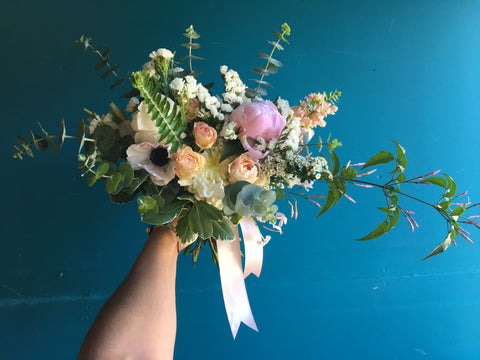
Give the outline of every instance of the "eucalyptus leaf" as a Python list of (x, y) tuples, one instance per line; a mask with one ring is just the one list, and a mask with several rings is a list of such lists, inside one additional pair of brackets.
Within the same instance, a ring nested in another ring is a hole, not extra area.
[(132, 166), (127, 162), (121, 162), (119, 165), (119, 170), (123, 177), (123, 181), (125, 185), (127, 187), (131, 185), (134, 177), (134, 172)]
[(120, 204), (124, 204), (130, 202), (136, 198), (137, 194), (137, 192), (131, 193), (126, 189), (124, 189), (119, 192), (115, 194), (111, 194), (110, 198), (113, 203)]
[(106, 154), (108, 153), (114, 144), (115, 136), (114, 130), (110, 126), (106, 125), (100, 125), (95, 128), (93, 135), (95, 139), (96, 145), (100, 152)]
[(48, 145), (46, 141), (41, 136), (30, 131), (32, 137), (33, 143), (35, 147), (38, 151), (45, 151), (48, 147)]
[(107, 78), (107, 77), (121, 66), (121, 63), (117, 65), (109, 68), (106, 72), (104, 72), (101, 76), (102, 79)]
[(96, 170), (96, 179), (100, 179), (101, 177), (107, 173), (110, 167), (109, 163), (104, 162), (99, 165)]
[(66, 133), (65, 123), (63, 117), (61, 120), (61, 132), (59, 137), (59, 141), (57, 147), (58, 151), (60, 151), (65, 139)]

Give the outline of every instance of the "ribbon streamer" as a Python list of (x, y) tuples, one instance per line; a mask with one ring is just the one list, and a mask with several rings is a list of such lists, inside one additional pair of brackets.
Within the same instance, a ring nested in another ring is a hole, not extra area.
[(244, 242), (245, 254), (245, 261), (244, 278), (247, 278), (248, 275), (252, 273), (259, 277), (261, 272), (263, 260), (263, 245), (262, 243), (263, 237), (260, 231), (253, 218), (248, 217), (246, 218), (241, 218), (240, 225), (242, 232)]
[(236, 236), (235, 241), (222, 241), (216, 240), (221, 283), (222, 291), (227, 315), (230, 325), (234, 340), (242, 322), (254, 330), (258, 331), (249, 303), (243, 275), (239, 240), (238, 227), (231, 227)]

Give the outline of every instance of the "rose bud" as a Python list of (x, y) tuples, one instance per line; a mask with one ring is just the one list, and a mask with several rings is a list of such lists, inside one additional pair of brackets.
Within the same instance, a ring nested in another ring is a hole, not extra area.
[(193, 135), (195, 139), (195, 142), (202, 150), (211, 148), (215, 142), (217, 137), (217, 133), (216, 129), (210, 126), (203, 122), (194, 122)]

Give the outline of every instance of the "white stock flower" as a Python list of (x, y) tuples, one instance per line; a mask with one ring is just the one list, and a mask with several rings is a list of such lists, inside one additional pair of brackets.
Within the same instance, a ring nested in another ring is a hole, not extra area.
[(155, 51), (152, 51), (149, 55), (150, 58), (160, 57), (165, 59), (169, 59), (173, 58), (173, 54), (170, 50), (163, 48), (161, 48)]

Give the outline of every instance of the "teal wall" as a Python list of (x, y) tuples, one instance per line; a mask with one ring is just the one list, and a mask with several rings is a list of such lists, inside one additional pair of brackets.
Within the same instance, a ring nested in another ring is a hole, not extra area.
[[(10, 157), (17, 134), (25, 136), (38, 121), (54, 132), (62, 116), (73, 134), (86, 106), (102, 114), (119, 95), (93, 71), (94, 60), (77, 49), (72, 40), (84, 33), (114, 48), (111, 56), (126, 72), (138, 69), (146, 60), (149, 52), (163, 46), (181, 51), (182, 31), (193, 23), (201, 36), (202, 82), (219, 81), (218, 66), (225, 64), (237, 69), (244, 80), (250, 78), (249, 69), (260, 64), (254, 54), (265, 50), (272, 31), (285, 21), (292, 27), (291, 45), (278, 57), (286, 66), (271, 79), (275, 87), (270, 93), (273, 98), (280, 95), (294, 103), (312, 91), (340, 89), (343, 93), (340, 109), (320, 135), (326, 137), (330, 131), (345, 144), (338, 152), (343, 160), (364, 161), (380, 149), (394, 150), (390, 139), (395, 139), (406, 148), (409, 161), (407, 172), (411, 177), (441, 168), (453, 176), (460, 189), (468, 190), (472, 200), (480, 201), (480, 124), (480, 0), (399, 1), (248, 1), (231, 3), (226, 1), (110, 1), (84, 2), (27, 0), (3, 2), (0, 17), (2, 40), (0, 106), (2, 117), (2, 238), (0, 244), (0, 359), (73, 359), (98, 310), (127, 273), (147, 237), (134, 207), (111, 205), (101, 185), (88, 188), (76, 167), (76, 143), (67, 143), (61, 155), (40, 154), (33, 160), (16, 161)], [(242, 326), (236, 340), (232, 339), (223, 305), (218, 272), (205, 253), (194, 270), (189, 258), (181, 258), (178, 267), (178, 323), (176, 358), (217, 359), (478, 359), (480, 355), (480, 231), (473, 234), (474, 245), (461, 240), (444, 254), (425, 262), (418, 261), (442, 240), (446, 230), (441, 218), (425, 207), (407, 201), (407, 207), (417, 212), (420, 228), (412, 235), (406, 222), (401, 222), (392, 234), (363, 244), (352, 240), (369, 231), (382, 218), (376, 207), (383, 203), (380, 194), (359, 188), (351, 191), (358, 204), (343, 201), (335, 210), (315, 220), (316, 208), (303, 202), (298, 220), (289, 221), (283, 236), (274, 236), (266, 248), (262, 278), (247, 278), (247, 289), (260, 333)], [(434, 202), (436, 194), (423, 187), (414, 191)], [(383, 181), (381, 174), (372, 179)]]

